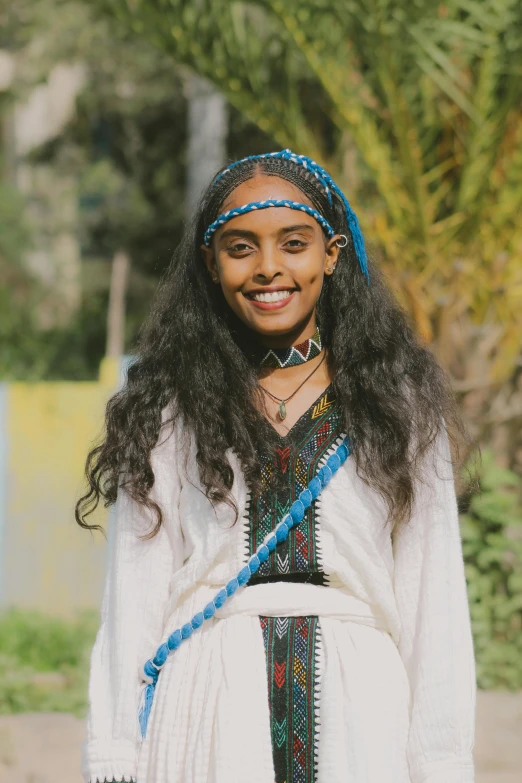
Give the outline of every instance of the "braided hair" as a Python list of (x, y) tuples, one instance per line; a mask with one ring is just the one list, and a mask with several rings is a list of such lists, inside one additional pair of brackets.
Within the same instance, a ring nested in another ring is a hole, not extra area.
[(317, 316), (344, 428), (349, 435), (358, 476), (386, 501), (390, 529), (409, 520), (422, 457), (445, 424), (451, 437), (453, 428), (465, 441), (467, 437), (447, 377), (429, 349), (419, 343), (408, 315), (398, 304), (376, 265), (370, 262), (371, 286), (361, 273), (342, 200), (335, 194), (329, 199), (323, 183), (312, 171), (287, 158), (261, 157), (255, 160), (247, 159), (218, 174), (204, 194), (163, 279), (139, 338), (125, 384), (107, 403), (104, 439), (88, 454), (86, 472), (88, 491), (76, 504), (76, 520), (83, 528), (102, 529), (85, 521), (103, 497), (106, 505), (114, 503), (120, 486), (155, 515), (157, 523), (145, 538), (155, 536), (163, 521), (162, 509), (148, 496), (155, 480), (149, 456), (158, 439), (164, 410), (168, 410), (170, 423), (181, 422), (183, 432), (194, 439), (200, 482), (209, 501), (235, 506), (231, 493), (234, 475), (227, 453), (230, 448), (239, 461), (246, 481), (255, 494), (260, 485), (260, 450), (273, 451), (277, 443), (275, 432), (263, 414), (263, 401), (257, 381), (257, 357), (251, 335), (227, 305), (220, 288), (211, 282), (200, 251), (206, 229), (218, 216), (228, 195), (240, 184), (258, 174), (279, 177), (295, 185), (338, 233), (348, 236), (348, 244), (340, 250), (335, 275), (326, 277), (317, 306)]

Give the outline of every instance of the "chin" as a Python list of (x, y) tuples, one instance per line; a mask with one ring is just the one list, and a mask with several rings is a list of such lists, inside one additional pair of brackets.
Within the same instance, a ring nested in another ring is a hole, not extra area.
[(295, 332), (299, 327), (302, 322), (301, 320), (291, 321), (286, 320), (277, 322), (275, 319), (271, 322), (267, 320), (261, 322), (257, 321), (250, 324), (250, 328), (257, 333), (267, 336), (281, 337), (287, 334)]

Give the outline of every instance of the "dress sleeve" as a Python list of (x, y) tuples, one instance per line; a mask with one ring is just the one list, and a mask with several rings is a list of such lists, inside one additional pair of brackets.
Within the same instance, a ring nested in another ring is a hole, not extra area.
[(476, 695), (475, 659), (456, 499), (448, 436), (445, 426), (424, 458), (426, 484), (420, 483), (411, 519), (393, 537), (394, 567), (394, 588), (401, 625), (401, 634), (398, 647), (409, 679), (411, 694), (411, 718), (408, 745), (408, 758), (412, 783), (474, 783), (474, 765), (472, 752), (474, 745)]
[(163, 523), (155, 537), (145, 541), (137, 537), (151, 531), (152, 513), (132, 500), (125, 490), (119, 489), (110, 531), (108, 564), (101, 609), (101, 621), (91, 655), (89, 685), (89, 709), (87, 719), (87, 736), (82, 747), (82, 773), (86, 783), (109, 781), (136, 781), (139, 741), (138, 707), (142, 684), (140, 673), (142, 665), (155, 651), (161, 640), (164, 608), (168, 599), (171, 575), (183, 564), (182, 536), (179, 521), (180, 476), (176, 460), (175, 439), (172, 435), (166, 439), (161, 435), (151, 454), (151, 463), (156, 479), (149, 496), (161, 505), (163, 513)]

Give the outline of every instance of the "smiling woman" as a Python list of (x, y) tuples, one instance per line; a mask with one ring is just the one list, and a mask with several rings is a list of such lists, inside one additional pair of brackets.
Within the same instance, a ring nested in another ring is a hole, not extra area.
[(311, 159), (285, 150), (234, 162), (213, 179), (174, 258), (143, 332), (125, 387), (107, 404), (106, 436), (87, 458), (88, 492), (76, 505), (80, 525), (101, 499), (116, 505), (114, 538), (98, 636), (91, 659), (90, 708), (83, 766), (85, 781), (130, 780), (149, 783), (317, 783), (346, 780), (355, 783), (472, 783), (475, 697), (474, 658), (447, 424), (466, 437), (446, 375), (428, 349), (421, 345), (374, 263), (369, 265), (356, 215), (330, 175)]
[[(325, 276), (333, 273), (338, 259), (340, 234), (327, 238), (314, 216), (304, 213), (296, 225), (294, 209), (286, 206), (273, 206), (272, 209), (253, 210), (230, 219), (215, 231), (211, 247), (201, 246), (206, 265), (215, 283), (220, 285), (224, 297), (231, 310), (251, 330), (262, 337), (263, 344), (269, 348), (281, 348), (302, 343), (317, 331), (316, 307), (323, 285)], [(261, 373), (264, 383), (259, 385), (269, 393), (269, 400), (264, 404), (275, 427), (284, 434), (332, 379), (327, 364), (313, 378), (310, 369), (318, 370), (323, 361), (318, 356), (314, 367), (297, 364), (283, 372)], [(311, 208), (312, 204), (293, 184), (282, 179), (258, 174), (235, 188), (222, 207), (224, 211), (232, 211), (247, 203), (266, 203), (271, 195), (277, 203), (288, 201), (302, 202)], [(281, 402), (278, 406), (279, 417), (274, 417), (274, 403)], [(286, 404), (292, 398), (292, 410), (287, 413)]]

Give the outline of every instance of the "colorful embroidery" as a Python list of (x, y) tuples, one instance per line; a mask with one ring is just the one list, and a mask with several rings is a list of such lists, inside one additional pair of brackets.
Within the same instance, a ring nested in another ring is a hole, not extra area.
[[(281, 444), (273, 456), (262, 457), (262, 487), (259, 496), (251, 502), (249, 514), (250, 519), (248, 548), (251, 555), (300, 493), (306, 487), (318, 468), (318, 464), (341, 434), (341, 421), (332, 388), (330, 386), (319, 400), (314, 403), (284, 438), (280, 437)], [(322, 571), (316, 533), (316, 504), (312, 504), (299, 526), (290, 532), (287, 540), (280, 543), (276, 552), (272, 552), (267, 561), (263, 563), (249, 583), (253, 584), (264, 577), (280, 574), (294, 574), (299, 581), (306, 575), (306, 580), (324, 585), (324, 575)]]
[[(320, 628), (319, 617), (259, 617), (265, 645), (272, 743), (276, 783), (317, 783), (314, 755), (318, 732), (316, 697), (319, 676), (317, 662)], [(340, 436), (342, 423), (333, 392), (330, 386), (281, 440), (273, 456), (262, 457), (262, 486), (260, 494), (250, 505), (248, 550), (250, 557), (264, 537), (287, 510), (315, 473), (319, 463)], [(317, 538), (317, 506), (315, 502), (306, 512), (305, 516), (251, 578), (248, 585), (270, 581), (295, 581), (326, 585)]]
[(312, 414), (312, 420), (324, 414), (328, 408), (333, 404), (333, 401), (328, 401), (326, 397), (323, 397), (319, 403), (315, 406), (314, 406)]
[(275, 775), (275, 783), (316, 783), (315, 755), (314, 751), (318, 716), (314, 696), (318, 676), (316, 658), (316, 651), (320, 629), (318, 616), (303, 617), (259, 617), (266, 651), (269, 702)]

